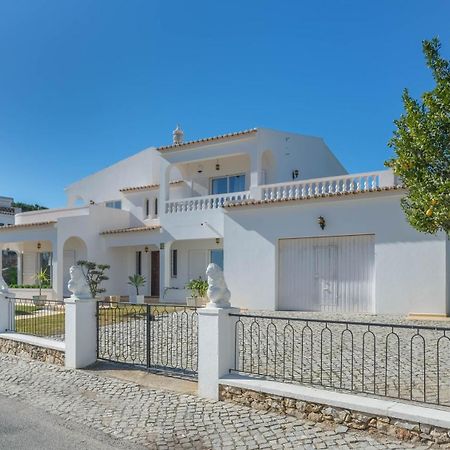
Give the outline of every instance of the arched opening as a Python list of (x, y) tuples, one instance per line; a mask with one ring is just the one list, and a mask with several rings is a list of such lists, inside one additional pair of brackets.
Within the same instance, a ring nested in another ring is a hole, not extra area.
[(69, 271), (71, 266), (75, 265), (78, 261), (87, 259), (87, 247), (85, 243), (81, 238), (77, 237), (71, 237), (65, 241), (63, 249), (63, 281), (64, 295), (65, 297), (71, 295), (67, 287), (70, 277)]

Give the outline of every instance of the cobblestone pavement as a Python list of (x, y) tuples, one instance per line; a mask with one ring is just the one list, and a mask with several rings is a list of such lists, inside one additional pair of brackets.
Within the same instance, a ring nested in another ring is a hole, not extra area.
[(347, 430), (343, 427), (331, 428), (290, 417), (268, 413), (228, 403), (202, 400), (194, 396), (162, 390), (146, 389), (132, 383), (100, 376), (88, 371), (77, 371), (34, 361), (21, 359), (0, 353), (0, 394), (55, 414), (63, 419), (96, 429), (117, 438), (158, 449), (247, 449), (270, 448), (274, 449), (305, 448), (376, 449), (425, 448), (376, 434)]

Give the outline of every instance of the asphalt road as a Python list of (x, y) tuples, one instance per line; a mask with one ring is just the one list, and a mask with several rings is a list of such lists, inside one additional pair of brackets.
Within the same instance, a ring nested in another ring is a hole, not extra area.
[(105, 434), (75, 423), (62, 420), (55, 415), (51, 415), (40, 409), (31, 407), (19, 401), (0, 395), (0, 450), (105, 450), (120, 449), (137, 450), (144, 448), (122, 440), (116, 440)]

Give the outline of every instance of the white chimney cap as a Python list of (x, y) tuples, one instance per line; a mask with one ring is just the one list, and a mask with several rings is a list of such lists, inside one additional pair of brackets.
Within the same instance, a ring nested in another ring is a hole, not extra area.
[(173, 144), (176, 145), (182, 144), (183, 142), (184, 133), (179, 124), (177, 124), (176, 128), (173, 132)]

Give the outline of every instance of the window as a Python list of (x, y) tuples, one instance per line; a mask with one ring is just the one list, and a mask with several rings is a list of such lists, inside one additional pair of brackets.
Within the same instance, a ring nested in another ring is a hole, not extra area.
[(178, 267), (177, 254), (177, 249), (173, 249), (171, 253), (171, 276), (172, 278), (176, 278), (177, 276)]
[(136, 274), (141, 275), (142, 275), (142, 253), (141, 251), (137, 251), (136, 254)]
[(237, 192), (241, 192), (245, 190), (245, 173), (236, 175), (214, 178), (211, 179), (211, 193), (212, 195), (228, 193)]
[(147, 218), (150, 214), (150, 203), (149, 199), (146, 199), (145, 204), (145, 215)]
[(158, 200), (157, 196), (154, 200), (154, 215), (157, 216), (158, 214)]
[(105, 206), (111, 208), (117, 209), (121, 209), (122, 207), (122, 205), (121, 200), (116, 200), (112, 201), (109, 201), (105, 202)]
[(210, 262), (216, 264), (223, 270), (224, 264), (223, 265), (224, 259), (223, 249), (214, 249), (210, 251)]

